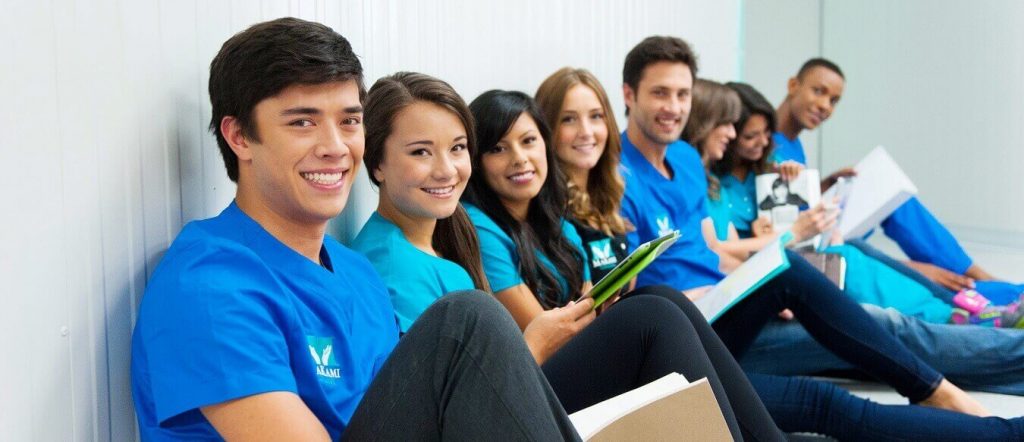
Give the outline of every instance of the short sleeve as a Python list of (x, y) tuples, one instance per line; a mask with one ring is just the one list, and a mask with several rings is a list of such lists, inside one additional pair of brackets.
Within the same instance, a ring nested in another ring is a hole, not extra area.
[(157, 420), (164, 426), (170, 418), (202, 407), (250, 395), (273, 391), (297, 392), (296, 382), (292, 371), (285, 332), (289, 326), (280, 314), (284, 308), (279, 284), (262, 262), (251, 251), (211, 245), (196, 245), (180, 251), (154, 277), (146, 291), (141, 311), (138, 334), (145, 349), (145, 368), (151, 388)]
[[(422, 265), (402, 266), (402, 272), (392, 271), (382, 275), (388, 291), (397, 316), (401, 332), (405, 333), (425, 310), (440, 297), (444, 295), (443, 290), (435, 276), (431, 274), (430, 268)], [(389, 265), (397, 264), (392, 261)]]
[(480, 244), (484, 273), (493, 292), (498, 292), (522, 284), (523, 280), (518, 270), (518, 260), (514, 244), (509, 236), (503, 231), (488, 217), (478, 209), (468, 211), (471, 219), (476, 228)]

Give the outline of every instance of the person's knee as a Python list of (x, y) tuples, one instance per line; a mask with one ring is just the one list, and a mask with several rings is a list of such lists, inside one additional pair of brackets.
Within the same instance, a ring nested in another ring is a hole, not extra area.
[(639, 294), (622, 300), (606, 313), (610, 316), (614, 310), (614, 316), (622, 316), (620, 327), (636, 327), (647, 329), (671, 328), (681, 330), (686, 333), (696, 333), (691, 320), (683, 312), (675, 302), (664, 297), (648, 294)]
[(648, 285), (646, 286), (638, 287), (631, 292), (634, 295), (651, 295), (665, 298), (678, 297), (676, 296), (682, 297), (682, 292), (672, 287), (665, 285)]
[(462, 335), (463, 333), (455, 330), (467, 330), (490, 329), (496, 327), (518, 329), (507, 310), (489, 294), (479, 290), (465, 290), (450, 293), (441, 297), (424, 312), (417, 321), (428, 325), (440, 327), (451, 334)]
[(679, 309), (691, 322), (700, 321), (707, 321), (700, 311), (681, 291), (669, 286), (663, 285), (652, 285), (638, 288), (634, 290), (635, 296), (647, 295), (661, 298), (669, 301)]
[(869, 304), (863, 304), (862, 306), (872, 319), (885, 330), (892, 334), (896, 334), (901, 329), (908, 326), (909, 318), (893, 308), (884, 308)]
[(461, 290), (446, 294), (437, 300), (432, 307), (437, 306), (440, 308), (472, 312), (485, 311), (496, 308), (501, 308), (501, 305), (490, 295), (485, 292), (478, 290)]

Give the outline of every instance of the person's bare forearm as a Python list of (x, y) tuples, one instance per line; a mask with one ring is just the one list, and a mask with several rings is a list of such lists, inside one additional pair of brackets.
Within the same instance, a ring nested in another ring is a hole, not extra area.
[(329, 441), (330, 438), (325, 428), (303, 401), (295, 393), (279, 391), (253, 395), (200, 408), (200, 412), (226, 441), (277, 441), (282, 440)]

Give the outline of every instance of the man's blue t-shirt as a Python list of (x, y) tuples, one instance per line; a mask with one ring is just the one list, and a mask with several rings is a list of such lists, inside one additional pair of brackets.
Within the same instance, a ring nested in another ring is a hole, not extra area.
[(638, 277), (638, 286), (663, 284), (682, 290), (715, 284), (724, 277), (719, 268), (719, 258), (707, 245), (702, 233), (701, 222), (710, 215), (706, 204), (707, 184), (703, 165), (695, 148), (680, 140), (667, 146), (665, 161), (673, 175), (672, 180), (662, 176), (637, 149), (623, 131), (622, 138), (621, 171), (626, 184), (621, 213), (636, 229), (627, 235), (630, 249), (675, 230), (681, 232), (678, 241), (642, 271)]
[(774, 162), (779, 163), (790, 160), (806, 165), (806, 158), (802, 143), (799, 137), (791, 140), (780, 132), (774, 132), (772, 136), (775, 145), (774, 154)]
[(339, 438), (371, 381), (398, 342), (398, 330), (386, 288), (367, 260), (326, 236), (320, 254), (322, 267), (280, 242), (232, 203), (217, 217), (187, 224), (168, 250), (147, 285), (132, 340), (132, 388), (142, 440), (187, 440), (220, 439), (198, 408), (265, 392), (283, 391), (297, 394), (326, 428), (333, 440)]
[[(498, 292), (523, 283), (523, 279), (518, 270), (519, 260), (514, 241), (487, 214), (473, 204), (463, 204), (477, 231), (480, 243), (484, 271), (493, 292)], [(556, 277), (561, 289), (560, 299), (567, 303), (571, 293), (580, 288), (571, 289), (563, 275), (542, 251), (536, 250), (537, 259)], [(575, 228), (567, 221), (562, 219), (562, 234), (576, 247), (581, 259), (587, 259), (582, 244), (582, 240)], [(581, 262), (583, 271), (583, 281), (590, 281), (590, 269), (586, 262)], [(535, 293), (536, 297), (543, 294)]]
[[(735, 227), (742, 238), (750, 235), (752, 222), (757, 219), (758, 213), (756, 205), (756, 197), (755, 176), (754, 172), (749, 172), (745, 179), (741, 181), (731, 174), (720, 176), (721, 193), (728, 202), (729, 215), (728, 219)], [(719, 220), (715, 218), (716, 226)]]
[(443, 258), (431, 255), (415, 247), (395, 224), (381, 216), (378, 212), (374, 212), (353, 241), (352, 248), (366, 256), (376, 269), (385, 283), (395, 309), (402, 332), (407, 331), (418, 317), (435, 301), (443, 295), (450, 292), (475, 288), (473, 281), (467, 271), (459, 265)]

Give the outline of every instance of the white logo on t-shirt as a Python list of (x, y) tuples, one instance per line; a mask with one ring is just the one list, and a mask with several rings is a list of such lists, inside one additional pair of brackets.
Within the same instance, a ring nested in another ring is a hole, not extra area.
[(340, 368), (333, 354), (333, 338), (327, 337), (307, 336), (307, 342), (310, 355), (316, 366), (316, 372), (319, 377), (329, 379), (333, 384), (333, 379), (340, 379)]
[(592, 265), (595, 268), (602, 268), (613, 265), (617, 263), (617, 257), (612, 253), (610, 239), (603, 239), (590, 243), (590, 248), (593, 256)]
[(663, 236), (668, 234), (674, 231), (671, 227), (670, 218), (669, 220), (668, 214), (660, 217), (656, 218), (656, 222), (658, 227), (658, 236)]

